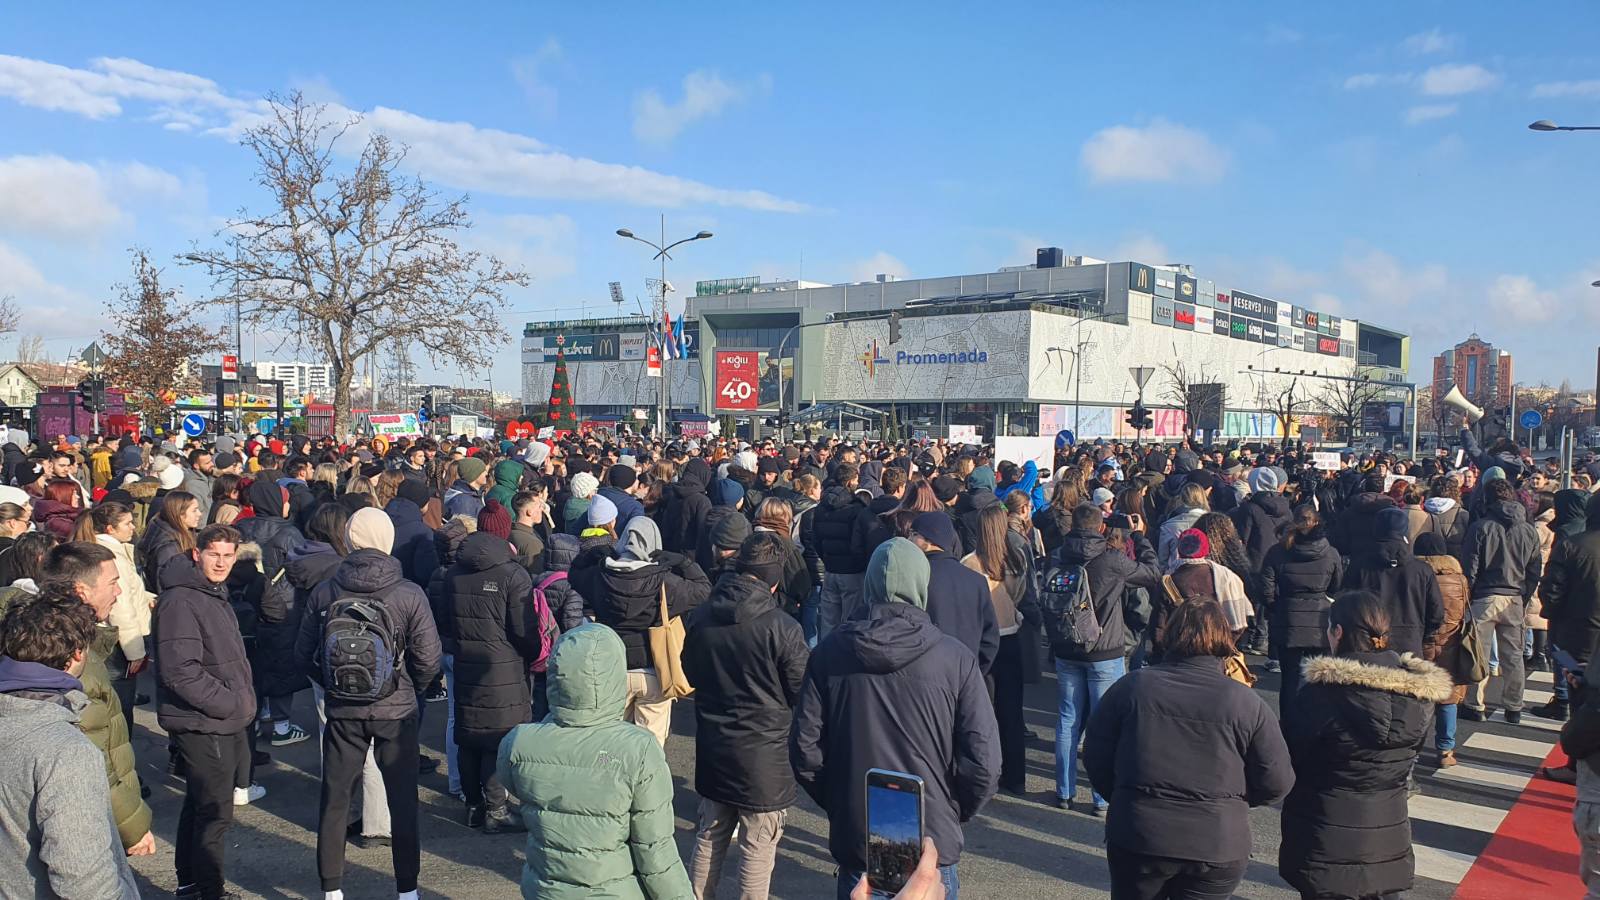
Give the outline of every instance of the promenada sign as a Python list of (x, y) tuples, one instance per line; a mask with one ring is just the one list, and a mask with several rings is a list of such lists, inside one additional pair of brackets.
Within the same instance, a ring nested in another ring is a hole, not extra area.
[(858, 358), (867, 370), (869, 376), (875, 375), (878, 367), (884, 365), (927, 365), (980, 364), (987, 363), (989, 359), (987, 351), (974, 348), (955, 352), (920, 352), (896, 351), (892, 359), (882, 355), (880, 344), (877, 340), (873, 340)]

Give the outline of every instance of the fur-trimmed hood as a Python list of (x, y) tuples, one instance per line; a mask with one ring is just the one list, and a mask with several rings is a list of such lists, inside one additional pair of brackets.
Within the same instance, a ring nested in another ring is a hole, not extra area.
[(1351, 657), (1318, 656), (1307, 660), (1302, 664), (1305, 684), (1329, 684), (1366, 688), (1411, 697), (1432, 703), (1446, 703), (1455, 688), (1451, 676), (1440, 667), (1407, 652), (1399, 657), (1399, 666), (1374, 664)]

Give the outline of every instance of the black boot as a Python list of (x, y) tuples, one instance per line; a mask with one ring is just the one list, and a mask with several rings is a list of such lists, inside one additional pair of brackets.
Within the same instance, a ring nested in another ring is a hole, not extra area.
[(1529, 708), (1529, 712), (1538, 717), (1560, 721), (1566, 721), (1569, 717), (1569, 708), (1567, 700), (1553, 699), (1540, 706)]
[(1532, 653), (1526, 662), (1526, 669), (1530, 672), (1546, 671), (1550, 669), (1548, 649), (1549, 643), (1548, 630), (1535, 630), (1531, 633), (1533, 638), (1532, 647)]
[(480, 828), (484, 826), (486, 821), (486, 808), (482, 805), (467, 805), (466, 810), (465, 825), (469, 828)]

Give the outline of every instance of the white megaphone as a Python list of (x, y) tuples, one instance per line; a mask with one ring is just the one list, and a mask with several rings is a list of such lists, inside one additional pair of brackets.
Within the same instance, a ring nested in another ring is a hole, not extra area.
[(1467, 423), (1471, 424), (1483, 418), (1485, 414), (1483, 409), (1473, 404), (1463, 396), (1458, 386), (1453, 385), (1451, 389), (1441, 401), (1443, 405), (1458, 409), (1465, 415)]

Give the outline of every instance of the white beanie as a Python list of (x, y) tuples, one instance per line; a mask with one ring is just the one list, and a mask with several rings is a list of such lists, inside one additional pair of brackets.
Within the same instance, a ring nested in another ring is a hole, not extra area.
[(358, 510), (349, 520), (346, 532), (347, 543), (352, 551), (360, 549), (371, 549), (386, 553), (392, 552), (394, 537), (394, 527), (392, 521), (384, 511), (371, 507)]
[(734, 455), (733, 463), (740, 468), (753, 474), (756, 472), (759, 464), (757, 456), (754, 452), (748, 450), (744, 450)]
[[(160, 488), (170, 491), (177, 490), (182, 484), (184, 480), (184, 471), (181, 467), (173, 465), (164, 466), (159, 472), (158, 477)], [(160, 459), (165, 460), (165, 456)]]
[(581, 472), (573, 476), (570, 485), (573, 496), (578, 499), (588, 499), (596, 493), (599, 485), (598, 479), (593, 475), (587, 472)]
[(150, 465), (151, 473), (159, 476), (172, 466), (172, 461), (169, 456), (159, 454), (152, 457)]

